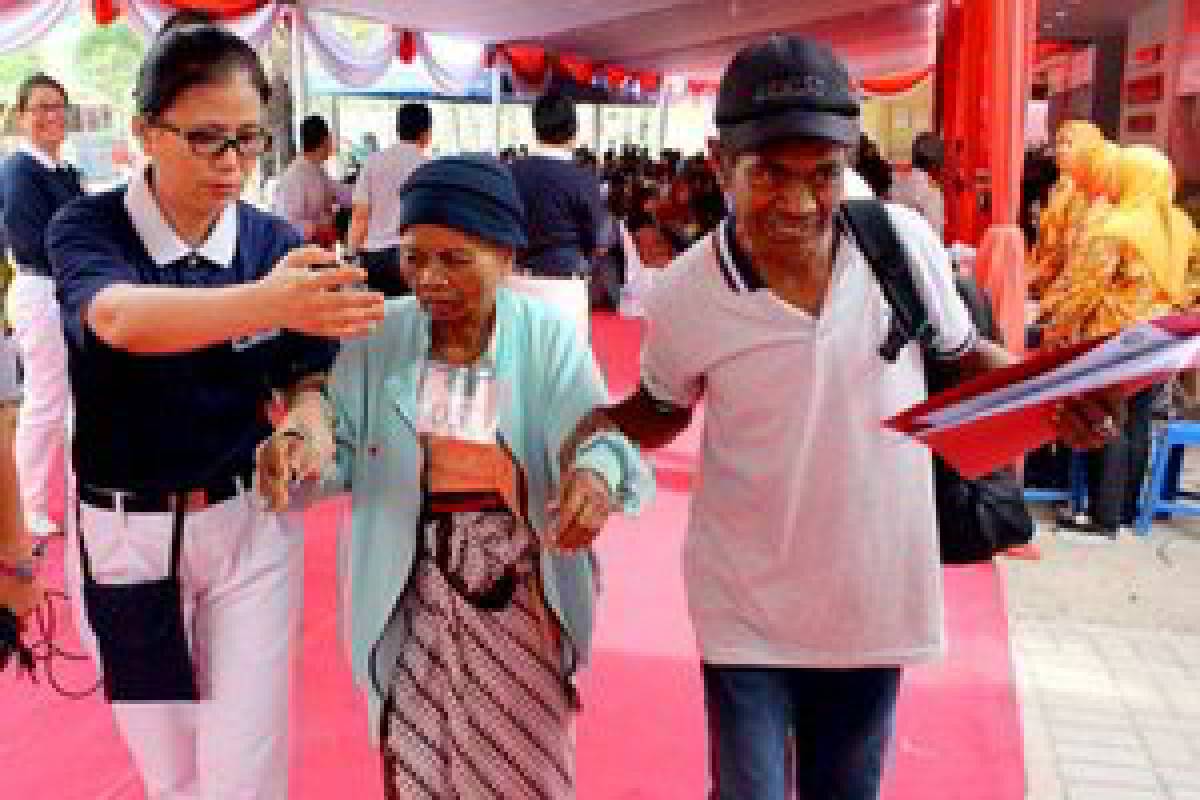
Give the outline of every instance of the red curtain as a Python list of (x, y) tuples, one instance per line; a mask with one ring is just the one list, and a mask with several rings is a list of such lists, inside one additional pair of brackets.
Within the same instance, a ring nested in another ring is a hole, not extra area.
[(402, 30), (397, 46), (397, 56), (399, 60), (406, 64), (410, 64), (415, 60), (417, 45), (415, 32), (408, 30)]
[(165, 5), (180, 10), (194, 10), (205, 11), (224, 18), (237, 17), (251, 12), (266, 4), (267, 0), (163, 0)]
[(719, 91), (719, 81), (711, 80), (703, 80), (693, 79), (686, 82), (686, 90), (689, 95), (697, 96), (714, 95)]
[(497, 47), (497, 55), (503, 56), (509, 64), (512, 71), (519, 80), (528, 84), (539, 85), (544, 81), (547, 67), (547, 54), (544, 48), (536, 45), (510, 44), (504, 44)]
[(652, 93), (657, 91), (661, 83), (661, 75), (651, 71), (641, 71), (636, 74), (636, 78), (643, 93)]
[(558, 73), (566, 76), (581, 86), (591, 86), (595, 68), (593, 63), (581, 57), (567, 53), (559, 53), (555, 60), (555, 66)]
[(114, 22), (120, 15), (120, 9), (116, 0), (92, 0), (93, 15), (97, 24), (102, 26), (106, 26)]
[(610, 90), (618, 90), (622, 88), (629, 74), (626, 69), (617, 65), (606, 65), (603, 73)]
[(865, 93), (876, 96), (888, 96), (902, 94), (911, 90), (931, 75), (934, 67), (930, 66), (924, 68), (904, 73), (862, 80), (859, 84), (860, 89)]

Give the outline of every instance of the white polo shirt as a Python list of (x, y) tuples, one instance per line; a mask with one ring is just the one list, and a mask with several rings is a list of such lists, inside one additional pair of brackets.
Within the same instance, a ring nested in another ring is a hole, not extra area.
[[(932, 659), (943, 651), (942, 584), (932, 492), (931, 456), (923, 446), (882, 427), (881, 421), (926, 398), (919, 347), (911, 343), (891, 365), (877, 353), (888, 332), (890, 310), (861, 253), (848, 237), (841, 241), (826, 302), (818, 319), (785, 303), (765, 287), (734, 242), (729, 220), (665, 269), (647, 303), (648, 331), (641, 360), (644, 386), (658, 399), (683, 407), (705, 398), (702, 464), (692, 503), (683, 563), (690, 610), (704, 660), (712, 664), (808, 667), (897, 665)], [(950, 358), (967, 353), (977, 340), (966, 309), (956, 293), (947, 255), (929, 225), (910, 209), (888, 206), (899, 237), (908, 244), (916, 280), (938, 334), (934, 346)]]
[(355, 184), (353, 196), (353, 204), (369, 206), (367, 237), (363, 248), (369, 251), (376, 251), (395, 246), (399, 244), (400, 189), (414, 170), (427, 158), (414, 143), (399, 141), (389, 147), (368, 157)]

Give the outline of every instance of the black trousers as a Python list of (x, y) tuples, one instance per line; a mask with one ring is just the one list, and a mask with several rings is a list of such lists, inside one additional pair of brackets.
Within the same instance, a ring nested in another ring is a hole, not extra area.
[(1149, 460), (1152, 421), (1154, 405), (1163, 387), (1154, 385), (1138, 393), (1128, 400), (1128, 415), (1126, 423), (1120, 434), (1102, 448), (1089, 452), (1087, 456), (1089, 503), (1089, 513), (1093, 522), (1104, 528), (1115, 531), (1119, 526), (1133, 524)]
[(364, 250), (361, 254), (363, 268), (367, 270), (368, 275), (367, 282), (369, 288), (378, 291), (389, 297), (405, 296), (413, 293), (399, 270), (398, 250), (395, 246), (378, 250)]

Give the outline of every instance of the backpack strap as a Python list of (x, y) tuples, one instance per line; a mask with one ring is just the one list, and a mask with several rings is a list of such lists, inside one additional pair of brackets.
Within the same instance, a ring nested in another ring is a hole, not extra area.
[(842, 214), (848, 228), (871, 269), (893, 313), (889, 332), (879, 352), (887, 362), (894, 363), (903, 347), (913, 340), (918, 340), (925, 349), (931, 347), (933, 331), (925, 306), (917, 289), (906, 249), (900, 240), (883, 203), (872, 198), (846, 200), (842, 207)]

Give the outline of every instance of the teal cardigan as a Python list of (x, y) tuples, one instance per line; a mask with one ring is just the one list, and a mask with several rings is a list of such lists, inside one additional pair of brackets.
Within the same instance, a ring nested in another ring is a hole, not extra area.
[[(341, 616), (356, 682), (368, 692), (373, 732), (377, 734), (382, 697), (403, 640), (403, 625), (388, 626), (411, 574), (415, 552), (415, 530), (420, 504), (421, 451), (415, 429), (416, 389), (430, 345), (429, 318), (412, 297), (389, 300), (384, 322), (370, 337), (345, 343), (334, 365), (328, 393), (336, 420), (336, 458), (319, 483), (299, 492), (296, 502), (352, 491), (351, 536), (343, 539), (339, 596), (349, 601)], [(544, 304), (502, 288), (497, 291), (492, 358), (505, 400), (499, 420), (500, 432), (527, 476), (530, 521), (539, 533), (547, 529), (546, 505), (554, 498), (559, 477), (558, 448), (585, 412), (608, 402), (607, 390), (590, 349), (579, 337), (576, 327)], [(587, 659), (592, 636), (594, 589), (591, 554), (585, 551), (569, 555), (546, 550), (540, 560), (546, 601), (564, 631), (560, 656), (568, 677)], [(652, 474), (630, 441), (619, 435), (605, 434), (592, 437), (580, 447), (575, 464), (602, 474), (623, 512), (635, 514), (652, 499), (655, 488)]]

